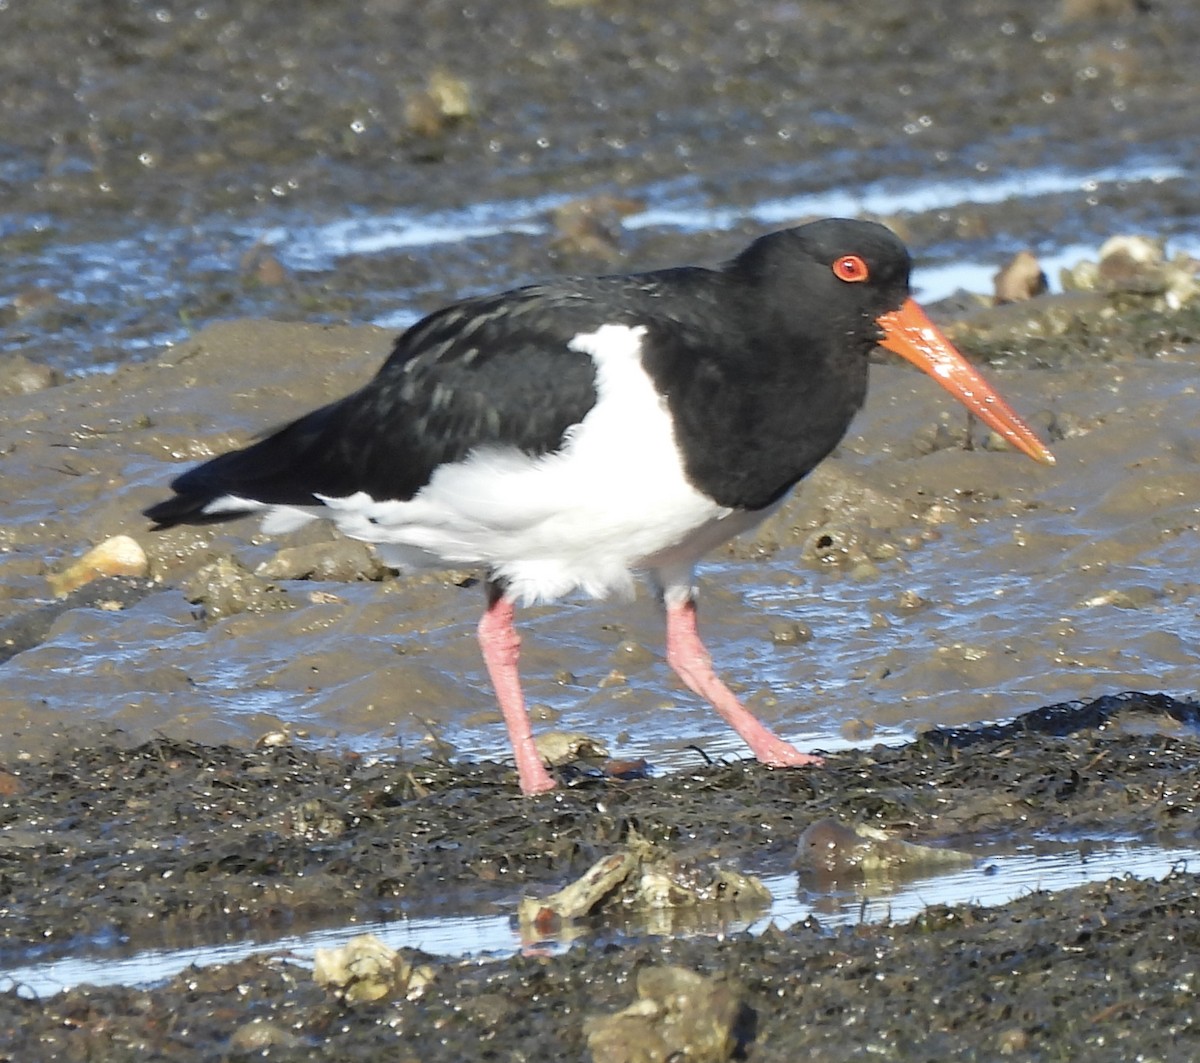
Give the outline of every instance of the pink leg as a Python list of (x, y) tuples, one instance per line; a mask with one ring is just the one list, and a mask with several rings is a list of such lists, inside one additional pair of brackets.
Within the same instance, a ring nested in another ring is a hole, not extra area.
[(773, 767), (789, 767), (823, 763), (820, 757), (800, 752), (761, 724), (740, 702), (734, 694), (715, 674), (710, 657), (698, 634), (696, 610), (693, 600), (667, 605), (667, 661), (688, 688), (708, 701), (724, 719), (742, 738), (759, 761)]
[(524, 794), (531, 795), (547, 791), (555, 787), (555, 781), (546, 768), (534, 744), (530, 721), (525, 706), (518, 673), (520, 638), (513, 624), (515, 609), (513, 603), (489, 589), (489, 604), (478, 626), (478, 641), (506, 724), (518, 771), (520, 788)]

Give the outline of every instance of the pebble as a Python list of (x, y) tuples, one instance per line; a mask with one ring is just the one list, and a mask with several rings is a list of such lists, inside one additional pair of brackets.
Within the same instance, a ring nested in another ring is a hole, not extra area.
[(90, 550), (62, 572), (51, 574), (47, 577), (54, 595), (63, 597), (75, 590), (97, 579), (115, 576), (146, 577), (149, 572), (149, 562), (141, 545), (129, 535), (119, 535), (106, 540)]
[(996, 305), (1000, 305), (1028, 300), (1045, 293), (1048, 289), (1048, 280), (1035, 255), (1026, 249), (1017, 253), (995, 276), (994, 280)]

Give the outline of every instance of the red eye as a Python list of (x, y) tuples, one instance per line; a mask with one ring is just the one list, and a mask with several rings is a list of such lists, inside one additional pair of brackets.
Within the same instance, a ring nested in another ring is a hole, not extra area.
[(864, 282), (869, 279), (869, 271), (865, 261), (858, 255), (845, 255), (836, 260), (832, 265), (832, 270), (837, 278), (848, 283)]

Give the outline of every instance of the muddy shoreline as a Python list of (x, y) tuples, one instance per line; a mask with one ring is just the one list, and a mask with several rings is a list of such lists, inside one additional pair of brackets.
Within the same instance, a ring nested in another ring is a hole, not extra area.
[[(512, 911), (521, 892), (550, 892), (636, 832), (786, 880), (801, 830), (826, 815), (989, 856), (1070, 841), (1082, 854), (1124, 838), (1189, 849), (1200, 837), (1195, 705), (1200, 596), (1193, 565), (1200, 526), (1200, 316), (1136, 294), (1045, 295), (1029, 304), (983, 311), (991, 270), (1025, 247), (1046, 255), (1128, 231), (1173, 241), (1197, 235), (1200, 14), (1188, 0), (903, 1), (865, 15), (859, 5), (706, 0), (673, 10), (629, 2), (292, 4), (53, 1), (2, 5), (0, 395), (0, 970), (146, 948), (260, 940), (261, 956), (184, 972), (164, 983), (30, 993), (0, 977), (0, 1060), (400, 1059), (591, 1059), (586, 1020), (631, 1004), (638, 972), (670, 963), (712, 976), (734, 1011), (733, 1059), (1180, 1059), (1199, 1054), (1196, 869), (1027, 896), (996, 908), (934, 905), (910, 922), (665, 937), (598, 920), (575, 948), (491, 960), (413, 956), (433, 972), (425, 991), (351, 1007), (269, 943), (283, 933), (365, 920)], [(250, 525), (149, 536), (139, 515), (178, 470), (354, 386), (376, 369), (397, 327), (457, 296), (543, 277), (716, 261), (823, 202), (858, 215), (867, 202), (911, 244), (922, 271), (983, 262), (984, 285), (939, 307), (939, 318), (1056, 447), (1057, 470), (1026, 469), (895, 366), (876, 365), (867, 409), (837, 452), (761, 533), (713, 559), (703, 618), (730, 679), (763, 719), (807, 744), (850, 743), (812, 772), (771, 772), (746, 762), (664, 675), (654, 607), (564, 606), (522, 617), (537, 726), (600, 731), (619, 757), (649, 758), (652, 777), (617, 781), (570, 773), (562, 790), (532, 801), (518, 797), (472, 635), (480, 604), (468, 572), (397, 580), (352, 546), (307, 534), (269, 542)], [(108, 580), (55, 599), (51, 582), (93, 544), (133, 536), (149, 554), (148, 578)]]

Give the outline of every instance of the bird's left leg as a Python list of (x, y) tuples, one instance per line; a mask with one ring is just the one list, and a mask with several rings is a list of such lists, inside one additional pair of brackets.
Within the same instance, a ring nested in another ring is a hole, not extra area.
[(758, 720), (715, 673), (710, 657), (698, 634), (695, 599), (689, 572), (687, 580), (663, 583), (663, 599), (666, 610), (666, 649), (668, 662), (686, 686), (707, 701), (740, 736), (760, 762), (773, 767), (786, 767), (821, 764), (821, 757), (802, 752), (776, 735)]
[(484, 660), (505, 721), (514, 755), (522, 792), (528, 795), (544, 792), (555, 787), (555, 781), (546, 768), (536, 748), (520, 682), (518, 668), (520, 639), (513, 622), (515, 611), (514, 603), (505, 596), (503, 584), (489, 579), (487, 586), (487, 607), (478, 625), (477, 633)]

